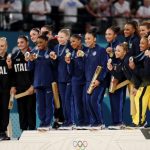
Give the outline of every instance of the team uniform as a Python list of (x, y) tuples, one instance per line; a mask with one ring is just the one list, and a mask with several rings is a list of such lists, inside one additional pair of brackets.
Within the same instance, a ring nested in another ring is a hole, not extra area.
[(135, 98), (135, 100), (136, 114), (132, 116), (132, 120), (135, 125), (140, 126), (144, 126), (146, 123), (145, 118), (146, 120), (146, 111), (150, 101), (150, 73), (149, 68), (150, 62), (150, 58), (144, 55), (144, 51), (143, 53), (142, 51), (140, 57), (138, 57), (138, 65), (137, 63), (135, 70), (134, 68), (134, 73), (138, 76), (140, 77), (141, 81), (140, 87), (138, 88)]
[(29, 61), (28, 64), (29, 69), (34, 72), (34, 80), (33, 85), (36, 90), (37, 112), (40, 120), (40, 127), (43, 128), (47, 127), (48, 128), (50, 127), (53, 120), (53, 96), (52, 89), (51, 85), (54, 80), (53, 69), (53, 64), (49, 57), (50, 50), (49, 52), (48, 48), (47, 50), (40, 50), (36, 49), (38, 50), (33, 50), (32, 53), (36, 53), (38, 58), (33, 61)]
[(11, 69), (10, 71), (7, 67), (6, 61), (7, 55), (7, 53), (5, 53), (4, 57), (0, 57), (0, 140), (2, 140), (8, 138), (5, 132), (7, 131), (7, 127), (9, 122), (9, 111), (8, 107), (10, 95), (11, 81), (12, 74)]
[(54, 48), (58, 43), (57, 37), (54, 37), (48, 41), (48, 49), (53, 50)]
[[(122, 126), (120, 126), (123, 122), (123, 106), (126, 96), (126, 87), (124, 87), (122, 88), (117, 90), (113, 93), (109, 93), (110, 104), (111, 108), (112, 124), (114, 126), (109, 126), (109, 129), (116, 129)], [(113, 56), (111, 57), (112, 61), (113, 66), (118, 64), (118, 59), (116, 59), (114, 55), (115, 51), (115, 47), (119, 44), (119, 41), (118, 40), (114, 40), (112, 43), (108, 43), (108, 46), (106, 47), (111, 47), (113, 50)], [(105, 81), (108, 82), (107, 87), (111, 86), (110, 85), (111, 79), (111, 75), (108, 71)]]
[(129, 59), (130, 57), (127, 53), (124, 58), (121, 60), (119, 60), (119, 62), (115, 70), (113, 69), (111, 72), (113, 76), (119, 80), (119, 82), (121, 82), (127, 79), (128, 80), (133, 84), (134, 84), (134, 88), (137, 89), (138, 89), (141, 83), (141, 79), (135, 74), (133, 70), (130, 69), (129, 64)]
[(136, 35), (135, 34), (129, 37), (126, 37), (125, 40), (125, 42), (129, 43), (128, 44), (128, 55), (133, 56), (137, 56), (140, 52), (140, 46), (139, 48), (140, 38)]
[[(77, 128), (86, 125), (87, 122), (85, 116), (86, 111), (85, 104), (85, 69), (84, 71), (85, 65), (85, 56), (81, 57), (78, 57), (77, 54), (77, 50), (72, 51), (71, 62), (72, 63), (68, 64), (68, 68), (70, 73), (72, 77), (71, 80), (72, 90), (72, 94), (75, 107), (75, 114), (76, 118), (75, 123), (77, 127)], [(86, 47), (82, 47), (82, 51), (84, 51), (86, 53), (87, 48)]]
[(65, 61), (65, 56), (67, 52), (72, 51), (72, 49), (69, 44), (68, 42), (66, 45), (61, 45), (59, 44), (55, 46), (54, 50), (57, 56), (56, 63), (57, 61), (57, 71), (58, 75), (57, 76), (58, 82), (58, 86), (60, 94), (60, 96), (62, 103), (62, 107), (63, 111), (64, 119), (63, 127), (71, 127), (71, 126), (73, 123), (73, 115), (71, 113), (72, 105), (71, 82), (71, 74), (69, 74), (67, 66), (67, 63)]
[[(22, 50), (19, 50), (13, 54), (12, 57), (12, 66), (14, 71), (13, 76), (13, 87), (16, 87), (17, 92), (16, 94), (24, 92), (33, 84), (33, 74), (32, 72), (28, 70), (27, 63), (25, 60), (24, 54), (20, 51)], [(26, 96), (18, 99), (17, 102), (19, 117), (20, 124), (20, 128), (23, 130), (28, 130), (26, 129), (33, 130), (36, 128), (36, 103), (35, 96), (34, 94), (32, 95)]]
[(98, 77), (98, 79), (97, 79), (100, 83), (100, 85), (93, 90), (92, 94), (88, 94), (86, 93), (86, 101), (87, 115), (89, 118), (89, 122), (88, 124), (94, 127), (98, 127), (102, 125), (103, 123), (102, 110), (101, 106), (105, 88), (104, 85), (104, 79), (106, 75), (107, 70), (106, 72), (107, 66), (106, 68), (107, 60), (107, 55), (105, 49), (100, 47), (100, 46), (96, 44), (94, 48), (88, 48), (86, 55), (85, 66), (86, 87), (86, 92), (88, 88), (92, 80), (92, 78), (94, 74), (97, 67), (98, 66), (103, 66), (102, 71)]
[[(61, 99), (60, 101), (60, 108), (56, 109), (55, 107), (54, 113), (55, 121), (53, 125), (53, 128), (58, 128), (63, 121), (64, 119), (62, 109)], [(57, 37), (54, 37), (48, 41), (48, 49), (53, 51), (55, 46), (59, 43), (58, 42)], [(53, 67), (54, 77), (54, 81), (58, 83), (57, 75), (58, 73), (57, 72), (57, 68), (55, 67)], [(60, 96), (59, 97), (60, 99)]]

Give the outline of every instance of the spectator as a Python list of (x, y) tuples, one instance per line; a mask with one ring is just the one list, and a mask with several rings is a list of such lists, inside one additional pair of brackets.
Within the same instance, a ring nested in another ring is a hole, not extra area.
[[(130, 11), (131, 13), (130, 8), (129, 2), (128, 2), (124, 0), (118, 0), (118, 2), (114, 3), (114, 15), (119, 18), (117, 18), (115, 19), (117, 24), (120, 28), (123, 28), (124, 25), (127, 20), (125, 19), (127, 18), (122, 18), (122, 17), (126, 17), (130, 17)], [(121, 17), (121, 18), (120, 19), (119, 17)]]
[(99, 0), (98, 3), (99, 1), (98, 6), (98, 13), (100, 17), (100, 20), (99, 18), (97, 19), (100, 25), (100, 32), (105, 32), (108, 27), (111, 26), (112, 22), (110, 18), (107, 18), (111, 16), (111, 7), (113, 0)]
[(10, 29), (14, 31), (22, 30), (23, 28), (23, 21), (22, 8), (22, 4), (21, 0), (9, 0), (8, 3), (9, 9), (8, 7), (8, 12), (14, 12), (9, 14), (9, 19)]
[(25, 30), (29, 31), (32, 27), (31, 28), (32, 22), (32, 17), (33, 16), (29, 15), (28, 11), (29, 13), (28, 7), (29, 9), (29, 4), (30, 4), (32, 0), (22, 0), (22, 8), (23, 6), (22, 10), (24, 19), (24, 30), (27, 31)]
[(22, 0), (23, 12), (28, 12), (29, 4), (30, 4), (32, 0)]
[(32, 1), (29, 5), (29, 12), (34, 14), (32, 16), (33, 24), (37, 26), (35, 27), (43, 27), (41, 26), (45, 25), (47, 17), (46, 18), (46, 14), (50, 13), (51, 11), (51, 7), (49, 3), (47, 1), (43, 0), (36, 0)]
[[(79, 32), (77, 33), (81, 32), (80, 33), (87, 31), (89, 31), (92, 27), (93, 29), (93, 23), (95, 23), (95, 19), (100, 16), (96, 13), (98, 12), (94, 12), (93, 8), (91, 7), (90, 0), (79, 0), (84, 6), (84, 8), (78, 10), (78, 14), (82, 14), (78, 16), (78, 19), (79, 27), (81, 31), (77, 31)], [(85, 28), (85, 31), (84, 30)]]
[(139, 7), (138, 11), (137, 9), (136, 17), (145, 18), (150, 18), (150, 0), (144, 0), (143, 3), (144, 1), (144, 5)]
[(4, 10), (4, 6), (5, 6), (4, 0), (0, 0), (0, 28), (1, 30), (4, 26), (5, 20), (4, 16), (1, 12), (5, 11)]
[(63, 0), (48, 0), (48, 1), (52, 8), (51, 15), (51, 19), (53, 20), (53, 24), (55, 27), (55, 31), (53, 31), (57, 33), (60, 29), (60, 23), (62, 19), (59, 9), (59, 6), (62, 1)]
[(15, 31), (20, 30), (22, 30), (23, 26), (22, 28), (23, 24), (23, 16), (21, 12), (22, 12), (22, 4), (21, 0), (8, 0), (8, 2), (0, 6), (1, 9), (4, 10), (6, 9), (8, 13), (9, 12), (13, 12), (8, 15), (6, 13), (5, 18), (6, 16), (5, 20), (6, 19), (7, 28), (11, 28), (10, 29)]
[[(83, 7), (82, 3), (81, 3), (77, 0), (62, 0), (62, 1), (59, 7), (60, 11), (63, 11), (65, 16), (64, 17), (64, 21), (65, 25), (70, 26), (75, 23), (77, 22), (77, 12), (78, 14), (77, 10), (78, 8), (82, 8)], [(69, 16), (69, 15), (73, 15), (74, 16)]]
[(134, 17), (135, 16), (138, 9), (142, 4), (143, 2), (143, 0), (130, 0), (130, 3), (131, 13)]

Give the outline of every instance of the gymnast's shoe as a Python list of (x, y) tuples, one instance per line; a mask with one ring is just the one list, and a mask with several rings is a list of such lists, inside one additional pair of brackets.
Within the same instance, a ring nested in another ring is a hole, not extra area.
[(74, 126), (73, 124), (64, 124), (57, 129), (59, 130), (73, 130)]
[(5, 132), (0, 132), (0, 141), (9, 140), (10, 140), (10, 136), (9, 138)]
[(37, 130), (43, 132), (41, 131), (45, 132), (43, 131), (48, 131), (52, 129), (52, 127), (50, 126), (40, 126), (42, 127), (38, 127)]
[(95, 126), (91, 126), (91, 130), (101, 130), (105, 129), (105, 125), (103, 124), (102, 124)]
[(112, 125), (108, 126), (108, 129), (111, 130), (120, 130), (125, 129), (126, 126), (123, 124), (115, 124), (117, 125)]

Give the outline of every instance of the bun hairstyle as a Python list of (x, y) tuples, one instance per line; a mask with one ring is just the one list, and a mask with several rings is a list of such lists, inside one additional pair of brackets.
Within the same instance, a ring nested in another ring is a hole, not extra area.
[(48, 41), (48, 37), (46, 35), (42, 34), (43, 35), (38, 36), (38, 39), (42, 39), (46, 41)]
[(120, 27), (116, 26), (112, 26), (107, 29), (111, 29), (115, 34), (119, 34), (120, 32)]
[(29, 40), (28, 36), (24, 35), (19, 35), (18, 39), (24, 39), (27, 43)]
[(139, 31), (138, 26), (139, 28), (137, 21), (133, 20), (128, 22), (127, 21), (126, 25), (131, 25), (135, 30), (135, 34), (139, 36)]
[(47, 36), (49, 33), (49, 31), (46, 31), (42, 32), (43, 37), (44, 36)]
[(34, 31), (38, 33), (39, 35), (40, 33), (40, 29), (38, 28), (33, 28), (29, 31)]
[(54, 26), (52, 25), (46, 25), (42, 26), (42, 28), (46, 28), (48, 31), (52, 31), (53, 33), (54, 29)]
[(128, 52), (128, 43), (126, 42), (124, 42), (118, 45), (119, 46), (123, 47), (124, 51)]
[(69, 37), (70, 37), (71, 32), (70, 29), (62, 29), (58, 32), (61, 33), (67, 34), (65, 35)]
[(86, 32), (87, 33), (92, 35), (92, 36), (96, 38), (98, 32), (97, 28), (94, 28)]
[(74, 34), (70, 36), (73, 38), (77, 38), (75, 39), (81, 40), (82, 39), (82, 35), (80, 34)]

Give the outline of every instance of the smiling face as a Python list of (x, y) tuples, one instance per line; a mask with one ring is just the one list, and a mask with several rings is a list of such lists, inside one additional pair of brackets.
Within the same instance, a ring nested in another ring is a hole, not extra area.
[(49, 42), (41, 38), (38, 38), (37, 41), (37, 46), (39, 50), (43, 50), (46, 49), (48, 43)]
[(129, 37), (134, 34), (135, 30), (132, 25), (128, 24), (127, 23), (124, 27), (124, 35), (125, 37)]
[(22, 51), (23, 51), (27, 50), (29, 45), (28, 41), (27, 41), (23, 38), (18, 38), (17, 43), (18, 48)]
[(2, 39), (0, 39), (0, 56), (3, 56), (7, 50), (7, 44), (6, 40)]
[(148, 39), (144, 37), (142, 39), (141, 37), (140, 44), (140, 51), (144, 51), (148, 49)]
[(81, 40), (78, 39), (74, 37), (71, 37), (70, 39), (70, 43), (73, 49), (78, 49), (81, 45)]
[(34, 30), (31, 30), (30, 33), (30, 37), (33, 43), (36, 43), (37, 39), (39, 35), (39, 33)]
[(109, 41), (109, 43), (113, 42), (114, 38), (115, 40), (117, 36), (117, 34), (115, 34), (113, 30), (109, 29), (107, 29), (105, 35), (105, 37), (108, 43)]
[(122, 46), (118, 45), (116, 48), (115, 53), (116, 58), (123, 59), (126, 54), (126, 52)]
[(96, 43), (96, 39), (92, 34), (88, 33), (86, 33), (85, 36), (85, 42), (87, 47), (92, 48), (94, 47)]
[(58, 38), (57, 38), (60, 45), (64, 45), (67, 44), (68, 40), (69, 40), (69, 36), (68, 36), (63, 32), (58, 32)]
[(146, 36), (148, 34), (149, 30), (146, 26), (140, 26), (139, 28), (139, 32), (141, 37)]

